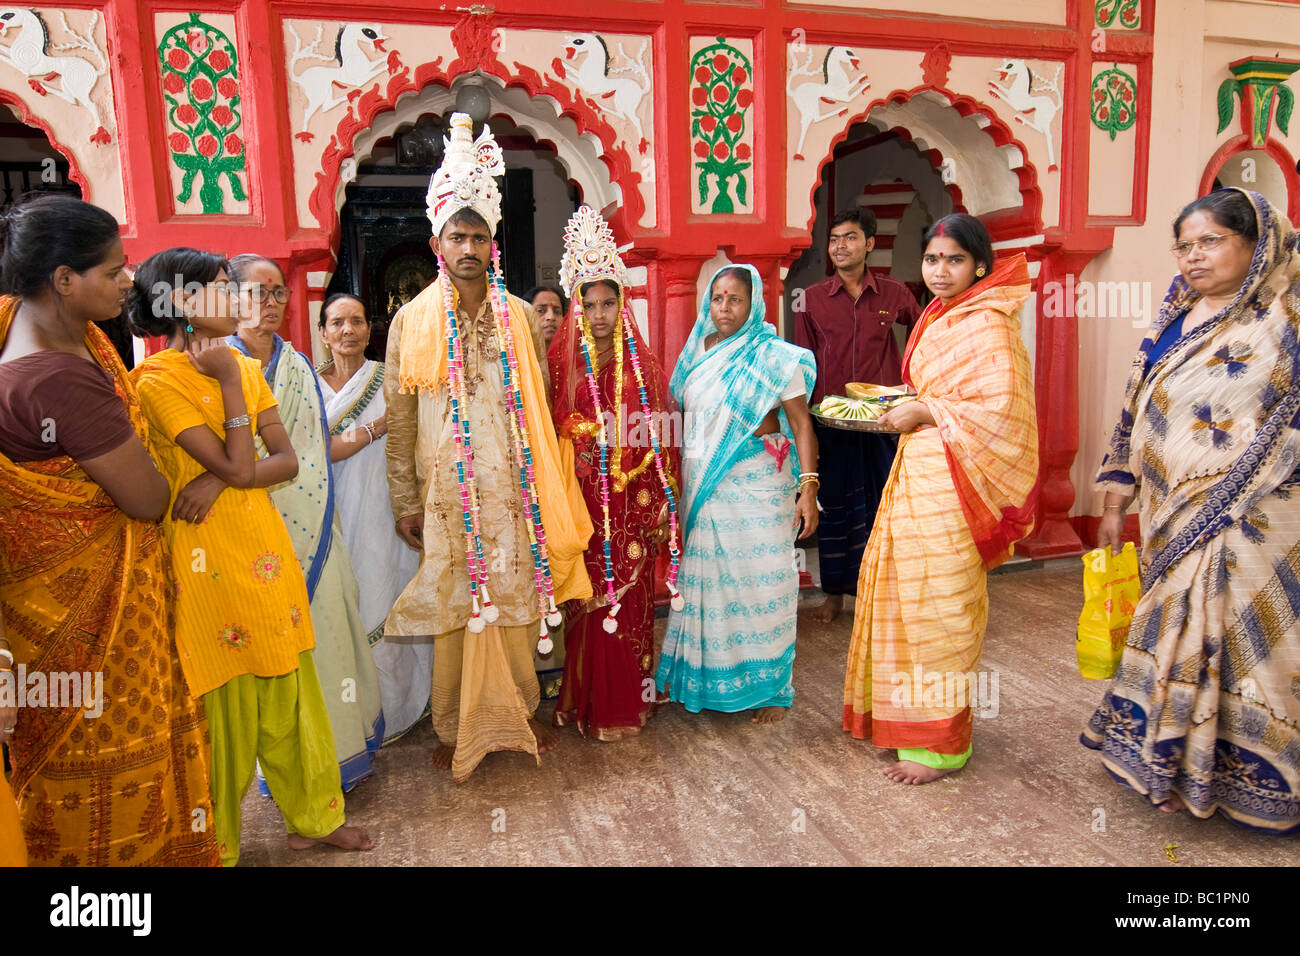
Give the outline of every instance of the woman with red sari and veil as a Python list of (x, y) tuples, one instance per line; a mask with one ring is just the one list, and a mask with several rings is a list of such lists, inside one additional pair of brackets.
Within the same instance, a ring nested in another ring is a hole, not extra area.
[(638, 733), (654, 707), (654, 575), (659, 544), (667, 540), (675, 558), (678, 453), (668, 441), (675, 418), (665, 375), (635, 326), (623, 295), (628, 279), (609, 227), (592, 208), (583, 206), (567, 224), (561, 282), (572, 301), (571, 313), (555, 335), (548, 353), (552, 408), (562, 456), (575, 471), (595, 528), (585, 558), (594, 589), (592, 598), (568, 603), (565, 667), (554, 718), (555, 726), (576, 725), (581, 734), (610, 742)]

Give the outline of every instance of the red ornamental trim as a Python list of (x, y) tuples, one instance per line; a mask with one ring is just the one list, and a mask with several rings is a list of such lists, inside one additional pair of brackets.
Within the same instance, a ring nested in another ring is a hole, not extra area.
[[(463, 55), (444, 70), (441, 57), (416, 68), (414, 74), (405, 65), (389, 79), (381, 94), (379, 81), (355, 99), (349, 111), (340, 121), (320, 159), (322, 171), (316, 174), (317, 183), (309, 199), (308, 207), (329, 236), (329, 249), (337, 246), (339, 219), (334, 199), (343, 160), (352, 155), (356, 136), (372, 125), (376, 116), (395, 109), (397, 99), (407, 93), (420, 91), (433, 84), (449, 88), (453, 78), (466, 69), (474, 68)], [(477, 68), (502, 80), (507, 88), (521, 88), (533, 96), (545, 96), (554, 100), (559, 108), (559, 117), (567, 117), (575, 123), (578, 134), (591, 133), (603, 146), (602, 160), (609, 170), (611, 181), (621, 186), (623, 203), (608, 220), (616, 234), (630, 234), (645, 211), (645, 203), (639, 189), (641, 174), (634, 170), (632, 159), (613, 128), (602, 116), (595, 104), (556, 80), (520, 63), (508, 67), (493, 55), (490, 60), (482, 60)]]
[(928, 86), (939, 87), (946, 85), (951, 65), (951, 55), (946, 43), (940, 42), (923, 57), (921, 65), (923, 83)]
[[(1037, 172), (1029, 158), (1029, 150), (1013, 133), (1011, 129), (992, 109), (971, 98), (942, 87), (923, 85), (908, 90), (897, 89), (867, 104), (864, 109), (848, 118), (840, 132), (832, 138), (825, 153), (811, 168), (818, 170), (833, 159), (835, 147), (845, 140), (854, 124), (864, 122), (873, 109), (891, 104), (903, 105), (918, 94), (927, 91), (938, 92), (965, 119), (977, 113), (990, 121), (981, 130), (991, 137), (994, 146), (1015, 145), (1020, 151), (1025, 163), (1012, 170), (1019, 180), (1022, 203), (1016, 218), (1023, 223), (1023, 233), (1029, 235), (1042, 231), (1042, 193), (1037, 184)], [(819, 183), (816, 177), (810, 187), (808, 197), (809, 215), (804, 228), (811, 231), (816, 215), (814, 195)], [(954, 196), (955, 205), (960, 205), (960, 189), (954, 184), (947, 184), (948, 191)], [(900, 134), (907, 131), (901, 127), (895, 127), (894, 131)]]
[[(1207, 195), (1213, 188), (1215, 179), (1228, 160), (1234, 155), (1257, 149), (1252, 144), (1252, 137), (1245, 132), (1232, 137), (1219, 147), (1204, 168), (1199, 185), (1198, 195)], [(1278, 139), (1269, 137), (1262, 149), (1281, 167), (1284, 174), (1297, 168), (1297, 160)], [(1300, 222), (1300, 176), (1293, 173), (1284, 176), (1287, 192), (1287, 217), (1293, 222)]]

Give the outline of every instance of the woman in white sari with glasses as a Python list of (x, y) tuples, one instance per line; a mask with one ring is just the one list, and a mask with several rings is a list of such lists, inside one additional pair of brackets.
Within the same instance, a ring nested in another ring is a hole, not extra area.
[(392, 606), (418, 569), (420, 555), (405, 544), (393, 530), (386, 471), (386, 410), (383, 392), (385, 364), (364, 358), (372, 326), (361, 301), (345, 292), (328, 297), (321, 311), (319, 324), (323, 341), (330, 348), (331, 358), (318, 369), (331, 438), (330, 452), (342, 531), (360, 588), (360, 611), (378, 671), (385, 723), (385, 742), (391, 742), (411, 728), (429, 708), (433, 644), (397, 644), (384, 639), (384, 622)]

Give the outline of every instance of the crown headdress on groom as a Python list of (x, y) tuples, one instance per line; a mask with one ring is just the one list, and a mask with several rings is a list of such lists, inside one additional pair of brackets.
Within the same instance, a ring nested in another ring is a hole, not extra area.
[(445, 139), (444, 160), (431, 179), (426, 198), (427, 212), (435, 237), (456, 212), (466, 208), (474, 210), (487, 222), (491, 233), (495, 235), (501, 216), (501, 194), (495, 178), (506, 173), (501, 149), (486, 124), (476, 140), (472, 137), (473, 121), (466, 113), (452, 113), (450, 120), (450, 133)]

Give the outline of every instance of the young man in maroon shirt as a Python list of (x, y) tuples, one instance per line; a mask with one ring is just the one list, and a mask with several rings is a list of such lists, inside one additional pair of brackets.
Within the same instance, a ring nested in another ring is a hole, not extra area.
[[(892, 328), (896, 322), (911, 330), (921, 311), (911, 291), (902, 283), (884, 274), (872, 274), (865, 262), (875, 243), (876, 218), (869, 209), (853, 209), (837, 214), (832, 222), (828, 252), (836, 273), (804, 290), (802, 308), (794, 310), (796, 344), (814, 351), (818, 372), (813, 403), (828, 395), (843, 395), (847, 381), (896, 386), (901, 383), (901, 357)], [(831, 623), (842, 609), (845, 594), (856, 594), (859, 567), (897, 446), (896, 437), (817, 427), (816, 432), (821, 451), (819, 503), (823, 510), (817, 534), (822, 588), (828, 600), (812, 612), (816, 621)]]

